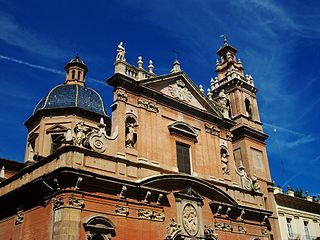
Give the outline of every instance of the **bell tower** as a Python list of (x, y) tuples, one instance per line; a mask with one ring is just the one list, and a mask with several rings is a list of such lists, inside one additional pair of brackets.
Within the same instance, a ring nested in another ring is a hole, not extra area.
[(245, 167), (246, 172), (251, 176), (255, 175), (260, 178), (266, 181), (271, 181), (268, 164), (265, 142), (268, 136), (263, 131), (258, 109), (256, 94), (258, 90), (255, 86), (251, 75), (244, 73), (244, 68), (241, 61), (237, 56), (237, 49), (230, 45), (224, 36), (224, 42), (217, 52), (219, 58), (216, 62), (216, 72), (217, 76), (211, 80), (211, 88), (212, 98), (221, 104), (221, 95), (225, 96), (225, 103), (222, 109), (225, 117), (235, 121), (236, 125), (231, 129), (233, 136), (233, 142), (234, 156), (237, 167)]

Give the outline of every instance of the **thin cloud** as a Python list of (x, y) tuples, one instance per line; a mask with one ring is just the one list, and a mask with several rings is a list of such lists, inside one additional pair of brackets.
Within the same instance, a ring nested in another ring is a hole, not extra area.
[[(33, 68), (42, 70), (48, 72), (60, 75), (65, 75), (65, 72), (52, 68), (44, 66), (31, 63), (21, 60), (12, 57), (1, 55), (0, 53), (0, 59), (6, 60), (12, 62), (20, 64)], [(101, 84), (106, 84), (102, 81), (91, 77), (86, 78), (90, 81)]]
[(65, 51), (56, 47), (51, 45), (37, 36), (37, 34), (25, 27), (16, 22), (15, 19), (8, 14), (0, 10), (0, 40), (1, 40), (10, 45), (16, 46), (24, 49), (30, 52), (46, 56), (52, 58), (59, 58), (68, 56), (69, 54)]

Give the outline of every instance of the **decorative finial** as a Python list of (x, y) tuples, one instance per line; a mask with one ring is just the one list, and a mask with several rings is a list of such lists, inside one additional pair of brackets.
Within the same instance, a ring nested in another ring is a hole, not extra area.
[(207, 91), (207, 95), (209, 100), (212, 100), (212, 95), (213, 95), (210, 88), (208, 88)]
[(180, 62), (176, 59), (173, 64), (173, 67), (170, 72), (172, 73), (179, 72), (181, 71)]
[(222, 34), (219, 36), (224, 38), (224, 46), (228, 45), (227, 41), (227, 37), (226, 34)]
[(139, 56), (138, 59), (138, 63), (137, 61), (138, 67), (138, 68), (142, 68), (143, 63), (142, 58), (142, 56)]
[(202, 85), (200, 83), (199, 88), (200, 91), (203, 95), (205, 91), (204, 90)]
[(0, 179), (4, 179), (5, 177), (5, 168), (3, 165), (0, 171)]
[(152, 60), (149, 60), (149, 64), (148, 67), (149, 73), (153, 73), (153, 70), (154, 68)]

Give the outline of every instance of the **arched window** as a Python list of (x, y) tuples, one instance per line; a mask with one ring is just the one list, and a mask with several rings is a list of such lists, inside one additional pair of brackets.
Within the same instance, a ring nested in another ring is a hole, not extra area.
[(253, 111), (252, 106), (249, 100), (246, 98), (245, 101), (245, 106), (247, 114), (247, 115), (251, 120), (253, 116)]
[(79, 70), (78, 72), (78, 80), (80, 80), (81, 76), (81, 72)]
[(113, 238), (112, 237), (116, 236), (115, 227), (115, 225), (108, 219), (102, 216), (96, 216), (91, 218), (83, 224), (86, 234), (88, 240), (110, 240)]
[(76, 78), (75, 77), (75, 70), (72, 70), (71, 75), (72, 73), (72, 79)]

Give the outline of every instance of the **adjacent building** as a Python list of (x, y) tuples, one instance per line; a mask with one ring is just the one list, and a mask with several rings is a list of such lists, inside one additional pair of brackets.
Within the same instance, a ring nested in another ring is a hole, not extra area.
[(178, 60), (174, 61), (171, 72), (163, 75), (156, 75), (152, 61), (144, 69), (142, 56), (138, 58), (137, 66), (128, 63), (125, 57), (126, 50), (121, 42), (118, 46), (114, 74), (105, 82), (113, 87), (113, 100), (110, 117), (106, 112), (102, 98), (97, 92), (86, 85), (87, 65), (77, 56), (65, 65), (66, 77), (65, 82), (53, 88), (39, 101), (30, 117), (25, 123), (28, 130), (25, 158), (26, 167), (0, 183), (0, 231), (3, 239), (55, 239), (86, 239), (90, 240), (123, 239), (217, 239), (221, 240), (232, 239), (245, 240), (280, 239), (273, 190), (265, 144), (267, 136), (263, 131), (257, 103), (257, 90), (251, 76), (245, 73), (242, 63), (236, 56), (237, 50), (225, 40), (217, 52), (219, 59), (216, 63), (216, 77), (206, 84), (211, 86), (207, 91), (197, 87), (182, 69)]
[(275, 197), (279, 222), (280, 231), (281, 235), (281, 239), (300, 240), (311, 240), (320, 239), (320, 205), (318, 201), (313, 201), (312, 197), (308, 196), (307, 195), (305, 199), (294, 196), (294, 191), (289, 188), (286, 194), (281, 192), (283, 191), (279, 188), (275, 188)]

